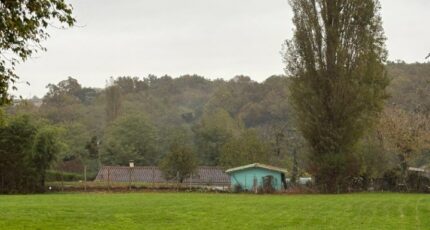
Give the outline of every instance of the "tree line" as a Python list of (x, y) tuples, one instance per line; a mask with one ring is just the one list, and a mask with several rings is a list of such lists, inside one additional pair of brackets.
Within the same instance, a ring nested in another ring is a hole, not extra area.
[[(297, 119), (292, 112), (289, 87), (292, 79), (284, 76), (273, 76), (260, 83), (256, 82), (245, 76), (238, 76), (228, 81), (220, 79), (211, 80), (195, 75), (187, 75), (177, 78), (166, 76), (158, 77), (152, 75), (143, 78), (133, 77), (119, 77), (111, 80), (104, 89), (84, 87), (75, 79), (70, 77), (56, 84), (48, 84), (48, 92), (42, 99), (23, 100), (4, 108), (3, 123), (5, 129), (17, 119), (29, 120), (24, 124), (37, 123), (37, 127), (50, 127), (56, 130), (53, 134), (61, 147), (57, 149), (50, 165), (52, 170), (64, 170), (81, 173), (83, 165), (88, 166), (90, 175), (95, 175), (101, 165), (127, 165), (130, 159), (138, 165), (161, 165), (167, 176), (176, 177), (178, 169), (170, 170), (169, 168), (182, 167), (180, 171), (188, 171), (198, 165), (218, 165), (226, 168), (256, 162), (266, 163), (286, 168), (297, 175), (311, 175), (309, 170), (311, 155), (309, 146), (296, 128)], [(428, 98), (424, 101), (419, 91), (412, 93), (407, 85), (420, 84), (414, 80), (426, 82), (425, 71), (409, 71), (413, 69), (430, 69), (430, 64), (415, 64), (391, 63), (387, 65), (392, 80), (389, 90), (391, 97), (385, 104), (383, 113), (375, 128), (368, 130), (354, 147), (354, 167), (346, 170), (357, 170), (359, 175), (369, 178), (379, 178), (393, 170), (402, 175), (406, 166), (422, 166), (430, 163), (428, 147), (428, 113), (425, 108), (430, 105)], [(188, 159), (180, 165), (178, 159)], [(416, 103), (415, 107), (410, 107), (410, 101)], [(408, 99), (396, 95), (408, 95)], [(35, 106), (39, 100), (43, 103), (39, 106)], [(25, 145), (25, 141), (14, 145)]]

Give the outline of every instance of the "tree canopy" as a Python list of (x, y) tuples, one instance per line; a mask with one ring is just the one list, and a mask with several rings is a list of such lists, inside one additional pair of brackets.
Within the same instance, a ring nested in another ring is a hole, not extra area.
[(61, 151), (63, 144), (59, 138), (59, 130), (51, 126), (38, 123), (33, 120), (28, 116), (24, 115), (19, 115), (8, 118), (4, 123), (0, 125), (0, 181), (1, 185), (0, 189), (0, 193), (30, 192), (43, 191), (46, 171), (54, 162)]
[(172, 131), (173, 133), (171, 137), (168, 153), (161, 159), (160, 164), (160, 168), (163, 172), (164, 177), (169, 180), (173, 179), (181, 183), (187, 178), (191, 176), (195, 171), (198, 165), (198, 160), (187, 135), (187, 132), (184, 130), (179, 128)]
[(41, 42), (49, 37), (47, 30), (48, 26), (58, 23), (61, 25), (73, 26), (75, 22), (72, 12), (72, 7), (63, 0), (1, 0), (0, 3), (0, 91), (0, 105), (10, 102), (10, 96), (8, 90), (12, 82), (12, 88), (16, 89), (15, 83), (18, 77), (14, 70), (16, 65), (19, 61), (24, 61), (37, 52), (46, 49), (42, 46)]
[[(259, 161), (286, 168), (292, 173), (296, 167), (298, 176), (313, 174), (309, 167), (311, 153), (309, 145), (302, 142), (301, 132), (293, 132), (298, 118), (293, 116), (290, 104), (290, 86), (293, 79), (283, 76), (271, 76), (263, 82), (254, 82), (242, 76), (229, 81), (221, 80), (211, 80), (195, 75), (185, 75), (178, 78), (149, 76), (145, 77), (123, 77), (111, 79), (121, 92), (121, 111), (113, 121), (108, 120), (106, 111), (108, 99), (105, 88), (87, 88), (73, 78), (69, 78), (52, 85), (43, 99), (35, 98), (17, 101), (12, 105), (3, 107), (0, 114), (0, 126), (10, 122), (10, 117), (27, 116), (34, 123), (52, 126), (58, 129), (57, 135), (62, 144), (61, 150), (56, 156), (57, 160), (51, 165), (50, 170), (69, 170), (82, 173), (83, 165), (87, 166), (89, 176), (95, 175), (101, 165), (128, 165), (129, 160), (134, 160), (137, 165), (159, 165), (172, 151), (171, 145), (178, 139), (182, 140), (179, 146), (186, 146), (185, 152), (193, 152), (198, 165), (238, 166), (252, 161)], [(409, 116), (419, 116), (428, 120), (428, 114), (424, 108), (427, 104), (426, 95), (413, 88), (417, 87), (425, 89), (429, 64), (388, 63), (386, 67), (391, 81), (388, 91), (392, 95), (384, 106), (386, 112), (392, 111), (393, 106)], [(386, 132), (376, 120), (376, 129), (368, 129), (353, 149), (354, 168), (362, 178), (380, 178), (392, 170), (399, 171), (397, 153), (387, 141), (396, 140), (390, 138), (382, 142), (378, 132)], [(430, 165), (430, 152), (427, 146), (423, 146), (408, 159), (408, 165), (416, 167)], [(236, 109), (230, 109), (229, 100), (235, 101)], [(7, 158), (0, 158), (0, 163)]]
[(293, 39), (286, 41), (285, 61), (287, 74), (293, 79), (290, 86), (291, 96), (291, 102), (298, 118), (297, 123), (300, 131), (309, 144), (312, 153), (309, 165), (309, 169), (316, 179), (322, 190), (333, 192), (338, 191), (345, 183), (347, 178), (357, 175), (353, 152), (355, 146), (364, 133), (376, 119), (384, 104), (384, 100), (387, 96), (385, 89), (388, 85), (389, 81), (384, 69), (387, 54), (380, 13), (380, 6), (377, 0), (354, 1), (326, 0), (313, 1), (301, 0), (291, 0), (290, 4), (294, 13), (293, 22), (295, 27)]

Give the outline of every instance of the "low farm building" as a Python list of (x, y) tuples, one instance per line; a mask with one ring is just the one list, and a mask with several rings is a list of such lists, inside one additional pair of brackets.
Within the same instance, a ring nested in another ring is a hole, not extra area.
[(287, 170), (280, 168), (268, 165), (257, 163), (253, 163), (255, 164), (251, 164), (229, 169), (225, 172), (230, 175), (231, 187), (233, 190), (250, 191), (257, 192), (258, 190), (271, 191), (280, 191), (286, 188), (286, 178)]
[[(125, 166), (103, 166), (99, 171), (96, 177), (95, 181), (125, 182), (133, 182), (154, 183), (158, 184), (163, 183), (176, 183), (176, 181), (169, 181), (164, 178), (162, 171), (158, 167), (154, 166), (137, 166), (132, 168)], [(195, 186), (202, 186), (221, 187), (226, 188), (230, 186), (230, 180), (229, 176), (225, 173), (223, 169), (219, 167), (207, 166), (200, 166), (192, 176), (184, 180), (184, 184)]]

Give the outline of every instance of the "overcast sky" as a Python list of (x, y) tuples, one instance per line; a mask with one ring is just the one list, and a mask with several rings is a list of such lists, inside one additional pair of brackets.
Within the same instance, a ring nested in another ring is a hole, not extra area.
[[(29, 97), (34, 95), (43, 96), (46, 91), (45, 86), (49, 83), (56, 83), (70, 76), (78, 79), (84, 86), (103, 87), (110, 76), (146, 76), (151, 73), (160, 76), (166, 74), (176, 77), (185, 74), (199, 74), (211, 79), (218, 78), (229, 79), (239, 74), (247, 75), (258, 81), (262, 81), (272, 74), (283, 74), (283, 65), (280, 52), (283, 41), (292, 36), (291, 10), (286, 0), (106, 0), (73, 0), (69, 1), (74, 7), (74, 13), (77, 19), (77, 26), (68, 30), (50, 29), (51, 38), (43, 44), (49, 49), (17, 67), (17, 71), (23, 81), (28, 81), (32, 85), (18, 84), (19, 91), (13, 94)], [(381, 0), (383, 17), (390, 60), (400, 59), (409, 62), (423, 62), (426, 55), (430, 50), (430, 32), (428, 28), (430, 7), (430, 0)]]

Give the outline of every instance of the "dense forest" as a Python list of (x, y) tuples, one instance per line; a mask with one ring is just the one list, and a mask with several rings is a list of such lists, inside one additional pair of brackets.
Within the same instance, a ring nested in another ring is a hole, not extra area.
[[(4, 108), (3, 117), (6, 123), (12, 124), (26, 122), (42, 130), (49, 126), (48, 134), (55, 132), (58, 136), (56, 163), (50, 168), (54, 171), (82, 172), (83, 166), (87, 166), (91, 175), (95, 175), (101, 165), (127, 165), (130, 159), (138, 165), (159, 165), (172, 148), (186, 147), (194, 156), (199, 165), (217, 165), (228, 167), (255, 162), (266, 163), (288, 168), (293, 177), (306, 174), (307, 145), (293, 124), (301, 117), (294, 117), (290, 107), (288, 87), (290, 79), (285, 76), (271, 76), (261, 83), (254, 81), (249, 76), (237, 76), (227, 81), (222, 79), (210, 80), (198, 75), (185, 75), (177, 78), (150, 75), (146, 77), (136, 77), (124, 76), (110, 79), (105, 88), (101, 89), (82, 86), (75, 78), (70, 77), (56, 84), (47, 85), (48, 91), (44, 97), (25, 100), (16, 100), (14, 104)], [(391, 62), (386, 65), (391, 82), (388, 89), (388, 98), (380, 120), (370, 128), (361, 142), (356, 146), (357, 164), (362, 175), (377, 178), (392, 170), (406, 165), (420, 167), (430, 164), (430, 152), (427, 144), (430, 110), (430, 64), (408, 64), (401, 62)]]

